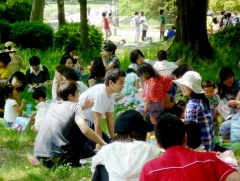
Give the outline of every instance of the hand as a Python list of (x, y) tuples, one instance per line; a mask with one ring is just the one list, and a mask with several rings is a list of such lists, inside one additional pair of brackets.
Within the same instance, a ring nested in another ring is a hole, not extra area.
[(232, 107), (235, 107), (240, 105), (240, 101), (234, 100), (229, 100), (228, 105)]
[(73, 56), (73, 59), (79, 60), (81, 58), (78, 56)]
[(144, 112), (147, 112), (147, 107), (145, 105), (144, 110)]
[(107, 56), (105, 52), (103, 52), (101, 53), (102, 57), (102, 58), (106, 59)]
[(100, 151), (101, 150), (101, 146), (98, 144), (97, 143), (94, 151)]
[(24, 99), (22, 99), (22, 104), (26, 104), (26, 100)]
[(90, 108), (93, 107), (95, 99), (88, 99), (88, 97), (86, 97), (84, 102), (83, 105), (81, 105), (82, 110), (85, 110)]
[(37, 83), (33, 83), (32, 87), (35, 88), (39, 85)]

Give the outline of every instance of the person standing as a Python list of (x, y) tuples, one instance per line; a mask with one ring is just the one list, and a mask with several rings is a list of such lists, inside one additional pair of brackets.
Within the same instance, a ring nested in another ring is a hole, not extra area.
[(141, 12), (141, 18), (140, 18), (142, 26), (142, 41), (144, 41), (145, 40), (148, 28), (148, 23), (144, 12)]
[(140, 27), (141, 23), (140, 16), (140, 12), (136, 11), (135, 14), (134, 19), (133, 17), (134, 22), (133, 20), (134, 24), (135, 39), (135, 43), (139, 43), (140, 33), (141, 25)]
[(166, 19), (164, 15), (163, 16), (164, 10), (162, 9), (161, 8), (159, 17), (160, 29), (160, 40), (163, 39), (164, 41), (164, 34), (166, 22)]
[(109, 24), (109, 20), (106, 16), (106, 12), (104, 12), (102, 13), (103, 21), (103, 26), (105, 33), (105, 41), (107, 44), (108, 39), (111, 35), (112, 34), (111, 31)]

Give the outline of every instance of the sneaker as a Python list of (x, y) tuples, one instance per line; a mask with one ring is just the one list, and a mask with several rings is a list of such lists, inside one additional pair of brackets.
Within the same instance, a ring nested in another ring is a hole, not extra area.
[(81, 159), (82, 157), (82, 159), (87, 158), (93, 157), (96, 153), (90, 146), (86, 145), (85, 145), (82, 151)]

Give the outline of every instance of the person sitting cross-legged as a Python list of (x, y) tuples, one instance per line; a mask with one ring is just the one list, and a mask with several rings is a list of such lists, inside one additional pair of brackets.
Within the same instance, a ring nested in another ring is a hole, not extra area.
[(169, 113), (163, 113), (160, 117), (155, 127), (155, 133), (158, 145), (160, 147), (165, 149), (165, 153), (159, 157), (152, 160), (145, 164), (141, 172), (140, 181), (194, 181), (207, 181), (205, 180), (214, 181), (240, 181), (240, 174), (236, 170), (232, 168), (227, 164), (220, 160), (216, 153), (208, 152), (196, 152), (187, 148), (186, 147), (187, 136), (185, 132), (185, 127), (183, 122), (177, 117)]

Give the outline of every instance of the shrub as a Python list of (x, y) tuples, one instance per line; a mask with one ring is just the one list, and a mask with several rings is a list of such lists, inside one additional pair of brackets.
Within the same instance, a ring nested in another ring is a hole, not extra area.
[(46, 24), (42, 22), (38, 21), (31, 22), (25, 21), (21, 21), (23, 22), (17, 22), (12, 25), (11, 36), (12, 41), (16, 42), (18, 46), (20, 46), (22, 48), (34, 48), (43, 50), (48, 48), (52, 46), (53, 42), (53, 28)]
[[(56, 48), (65, 49), (68, 45), (72, 45), (78, 47), (78, 48), (81, 47), (80, 44), (80, 23), (70, 23), (60, 27), (58, 31), (55, 33), (54, 40), (54, 47)], [(81, 56), (83, 59), (87, 59), (87, 61), (90, 61), (93, 57), (98, 56), (101, 50), (101, 47), (103, 39), (101, 31), (96, 27), (93, 25), (89, 25), (88, 27), (89, 45), (91, 48), (92, 49), (88, 51), (90, 52), (81, 52)]]
[(11, 26), (9, 22), (5, 20), (0, 20), (0, 42), (3, 43), (9, 41), (10, 39)]

